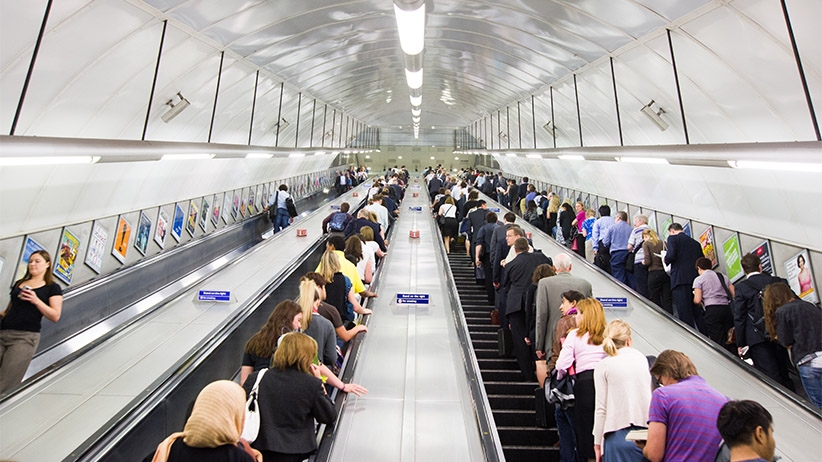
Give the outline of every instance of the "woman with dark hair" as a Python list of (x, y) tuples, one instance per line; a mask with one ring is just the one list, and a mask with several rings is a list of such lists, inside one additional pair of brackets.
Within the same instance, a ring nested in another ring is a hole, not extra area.
[(0, 393), (5, 391), (21, 382), (35, 353), (40, 340), (41, 321), (43, 317), (55, 323), (60, 319), (63, 300), (61, 287), (53, 281), (51, 257), (46, 250), (32, 252), (29, 258), (25, 275), (11, 286), (10, 301), (5, 311), (1, 314), (0, 329)]
[(370, 262), (365, 258), (362, 246), (362, 238), (358, 235), (352, 235), (347, 239), (344, 252), (346, 259), (356, 266), (359, 275), (364, 283), (370, 283), (372, 279), (372, 269), (370, 266)]
[[(260, 451), (265, 462), (298, 462), (307, 458), (318, 448), (315, 432), (315, 420), (320, 423), (329, 424), (333, 422), (335, 417), (334, 406), (326, 394), (322, 379), (323, 372), (314, 362), (318, 344), (310, 337), (302, 333), (294, 332), (284, 335), (271, 361), (271, 367), (259, 381), (258, 396), (260, 419), (260, 429), (257, 437), (251, 446)], [(252, 375), (244, 386), (246, 393), (250, 394), (259, 372)]]
[(537, 225), (535, 222), (539, 218), (538, 211), (535, 201), (531, 200), (527, 201), (526, 208), (523, 214), (523, 219), (530, 224)]
[(190, 416), (187, 420), (183, 431), (174, 433), (159, 444), (153, 456), (152, 462), (222, 461), (230, 462), (250, 462), (263, 460), (260, 452), (253, 449), (254, 457), (238, 446), (244, 426), (246, 397), (244, 390), (234, 382), (227, 380), (220, 380), (211, 383), (202, 390), (197, 397)]
[(577, 227), (577, 232), (574, 243), (572, 245), (572, 249), (575, 245), (575, 252), (579, 255), (584, 258), (586, 257), (585, 248), (585, 236), (583, 233), (583, 224), (586, 218), (586, 213), (584, 208), (584, 204), (580, 201), (575, 203), (576, 215), (571, 225)]
[(450, 253), (450, 245), (452, 240), (457, 238), (459, 225), (457, 214), (457, 207), (452, 197), (447, 197), (438, 211), (438, 216), (441, 217), (440, 228), (443, 238), (447, 254)]
[(245, 344), (242, 364), (240, 384), (243, 384), (252, 372), (268, 367), (272, 356), (276, 348), (278, 339), (287, 332), (300, 331), (303, 314), (300, 306), (293, 301), (287, 300), (281, 302), (274, 308), (267, 321)]
[(789, 349), (792, 362), (797, 366), (802, 384), (813, 404), (822, 410), (822, 311), (818, 306), (797, 298), (789, 286), (783, 283), (775, 283), (767, 286), (764, 292), (763, 307), (766, 328), (771, 339), (777, 339), (780, 344)]
[(559, 226), (557, 240), (560, 241), (560, 232), (562, 237), (561, 242), (569, 248), (572, 246), (571, 235), (572, 237), (572, 225), (575, 215), (572, 207), (570, 203), (567, 201), (561, 204), (561, 210), (558, 218)]

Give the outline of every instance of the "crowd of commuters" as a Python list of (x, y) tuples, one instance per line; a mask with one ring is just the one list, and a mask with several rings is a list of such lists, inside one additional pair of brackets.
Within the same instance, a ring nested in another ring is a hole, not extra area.
[[(510, 328), (513, 348), (524, 381), (534, 380), (547, 388), (567, 375), (573, 376), (573, 407), (556, 405), (555, 414), (561, 460), (650, 461), (675, 460), (714, 461), (724, 436), (731, 453), (750, 455), (751, 446), (760, 457), (774, 457), (769, 416), (745, 428), (720, 419), (720, 410), (744, 408), (746, 412), (757, 412), (749, 402), (731, 402), (702, 379), (690, 359), (681, 352), (666, 350), (654, 359), (633, 348), (630, 324), (617, 319), (607, 324), (601, 303), (593, 297), (591, 283), (573, 274), (571, 256), (563, 252), (550, 259), (534, 248), (517, 220), (537, 226), (572, 251), (585, 258), (732, 353), (752, 359), (754, 366), (790, 388), (787, 369), (793, 362), (812, 403), (818, 406), (822, 344), (822, 313), (818, 306), (799, 300), (782, 279), (762, 274), (758, 257), (750, 253), (741, 260), (748, 279), (735, 285), (703, 255), (702, 247), (676, 223), (669, 225), (667, 240), (660, 239), (642, 214), (631, 218), (623, 210), (613, 214), (606, 204), (596, 212), (544, 191), (540, 193), (524, 177), (520, 185), (501, 176), (469, 170), (452, 174), (437, 166), (425, 172), (433, 213), (438, 219), (447, 250), (455, 251), (454, 238), (466, 238), (466, 252), (475, 264), (477, 282), (486, 285), (488, 301), (497, 308), (501, 328)], [(511, 212), (491, 212), (475, 190), (495, 196)], [(648, 435), (630, 435), (644, 428)], [(791, 361), (785, 347), (791, 348)]]
[[(299, 295), (296, 300), (284, 300), (277, 304), (263, 325), (245, 344), (240, 369), (239, 384), (225, 380), (215, 382), (204, 388), (196, 400), (183, 432), (171, 434), (146, 460), (178, 462), (183, 461), (303, 461), (317, 449), (316, 424), (333, 422), (336, 413), (329, 396), (334, 387), (341, 392), (363, 395), (368, 391), (358, 384), (344, 382), (338, 378), (344, 352), (357, 335), (368, 331), (357, 316), (372, 313), (364, 306), (364, 299), (378, 295), (369, 289), (379, 260), (387, 254), (385, 237), (391, 222), (396, 218), (408, 179), (408, 170), (398, 168), (375, 180), (368, 194), (368, 206), (360, 210), (356, 220), (350, 213), (350, 204), (345, 203), (322, 222), (323, 233), (327, 235), (326, 248), (315, 271), (307, 273), (300, 278)], [(247, 402), (252, 396), (259, 408), (259, 429), (253, 437), (243, 438)], [(338, 176), (337, 184), (348, 188), (363, 179), (357, 172), (347, 171)]]

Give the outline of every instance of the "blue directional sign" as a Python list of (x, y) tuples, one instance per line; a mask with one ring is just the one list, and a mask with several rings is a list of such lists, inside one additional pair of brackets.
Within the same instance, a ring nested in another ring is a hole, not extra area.
[(422, 212), (422, 207), (420, 206), (413, 207), (415, 206), (413, 206), (409, 206), (409, 210), (411, 211)]
[(605, 308), (627, 308), (627, 298), (611, 297), (597, 297), (597, 298), (603, 306)]
[(231, 298), (230, 291), (214, 291), (202, 290), (198, 292), (198, 301), (207, 301), (226, 302), (230, 302)]
[(427, 305), (430, 303), (430, 298), (429, 294), (398, 293), (397, 294), (396, 299), (396, 303), (399, 304)]
[(499, 213), (500, 212), (500, 208), (489, 208), (486, 210), (491, 211), (497, 213)]
[(330, 208), (332, 210), (340, 210), (340, 205), (331, 205)]

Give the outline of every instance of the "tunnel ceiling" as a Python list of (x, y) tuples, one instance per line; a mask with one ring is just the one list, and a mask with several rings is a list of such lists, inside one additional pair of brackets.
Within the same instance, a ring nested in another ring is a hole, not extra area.
[[(581, 67), (708, 3), (704, 0), (492, 0), (429, 0), (426, 4), (423, 104), (426, 125), (464, 126), (488, 112), (522, 98)], [(313, 0), (227, 1), (223, 0), (145, 0), (147, 4), (317, 98), (335, 105), (370, 125), (408, 125), (410, 106), (392, 1), (388, 0), (343, 1)]]

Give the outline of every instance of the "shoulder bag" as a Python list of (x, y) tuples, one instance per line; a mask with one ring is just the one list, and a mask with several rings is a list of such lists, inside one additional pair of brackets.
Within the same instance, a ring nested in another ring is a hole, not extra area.
[[(722, 275), (718, 273), (715, 273), (719, 280), (719, 281), (723, 288), (729, 301), (728, 306), (732, 314), (733, 310), (734, 299)], [(736, 344), (735, 328), (731, 327), (726, 334), (725, 344)]]
[(243, 432), (241, 438), (251, 443), (257, 439), (260, 427), (260, 416), (258, 394), (260, 383), (268, 369), (262, 369), (259, 372), (246, 404), (245, 411), (245, 420)]

